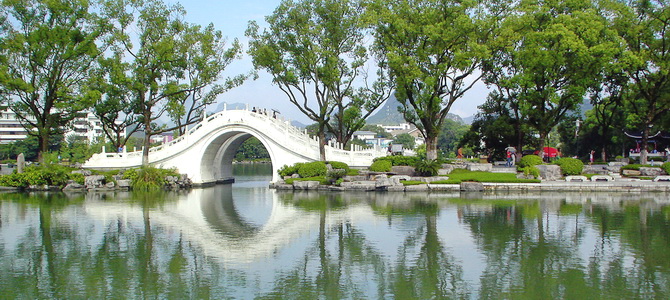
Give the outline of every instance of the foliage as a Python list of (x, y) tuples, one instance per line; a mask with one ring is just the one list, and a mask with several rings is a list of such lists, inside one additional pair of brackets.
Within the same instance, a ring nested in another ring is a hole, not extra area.
[[(102, 15), (114, 28), (115, 46), (106, 63), (106, 69), (99, 72), (99, 78), (94, 78), (100, 93), (104, 94), (103, 101), (121, 101), (122, 105), (113, 105), (110, 114), (115, 115), (114, 110), (130, 106), (136, 116), (134, 123), (145, 132), (142, 165), (148, 165), (148, 156), (151, 136), (175, 130), (183, 130), (185, 126), (199, 121), (207, 105), (213, 103), (217, 96), (232, 88), (241, 84), (246, 77), (241, 75), (225, 79), (223, 84), (219, 84), (223, 72), (227, 66), (241, 55), (241, 44), (235, 39), (228, 49), (221, 32), (215, 29), (213, 24), (204, 27), (184, 22), (185, 11), (180, 4), (164, 4), (160, 0), (138, 1), (110, 1), (103, 1)], [(175, 126), (157, 126), (156, 121), (163, 117), (169, 117)], [(102, 120), (108, 123), (112, 118)], [(137, 33), (133, 37), (129, 33)]]
[(543, 163), (542, 159), (537, 155), (526, 155), (521, 158), (521, 159), (517, 165), (520, 168), (522, 168), (530, 166), (534, 166), (539, 165)]
[(357, 169), (350, 169), (348, 170), (346, 175), (349, 176), (355, 176), (359, 175), (360, 171)]
[(269, 160), (270, 158), (269, 153), (263, 144), (255, 137), (251, 137), (242, 143), (238, 149), (235, 156), (235, 161), (246, 161)]
[(572, 158), (562, 158), (558, 160), (553, 163), (559, 166), (560, 166), (562, 174), (565, 176), (572, 175), (580, 175), (582, 172), (584, 164), (581, 160)]
[[(451, 158), (457, 158), (457, 150), (465, 145), (463, 139), (470, 128), (470, 126), (449, 118), (447, 118), (441, 128), (437, 141), (437, 147), (440, 152), (440, 157)], [(469, 149), (463, 149), (465, 154)]]
[(476, 72), (489, 52), (484, 33), (488, 31), (488, 25), (478, 12), (482, 11), (475, 1), (451, 2), (432, 0), (388, 1), (372, 1), (369, 11), (377, 15), (371, 18), (376, 21), (374, 30), (376, 49), (396, 86), (395, 96), (402, 105), (399, 109), (408, 122), (416, 126), (425, 139), (427, 147), (427, 158), (432, 160), (437, 159), (437, 140), (445, 119), (453, 104), (481, 78), (481, 73)]
[(322, 161), (317, 161), (315, 162), (311, 162), (300, 165), (298, 169), (298, 173), (301, 178), (315, 177), (320, 176), (324, 176), (327, 174), (327, 170), (326, 163)]
[(290, 178), (285, 180), (286, 185), (287, 184), (292, 184), (296, 181), (317, 181), (322, 185), (330, 185), (332, 181), (324, 176), (314, 176), (316, 177), (298, 178)]
[(333, 169), (344, 169), (347, 173), (350, 169), (350, 168), (346, 163), (334, 161), (328, 161), (327, 164), (330, 164)]
[(526, 176), (532, 175), (533, 177), (537, 178), (540, 176), (540, 172), (538, 168), (535, 166), (525, 166), (527, 167), (522, 167), (518, 169), (518, 171), (523, 173)]
[(139, 168), (135, 168), (124, 171), (123, 178), (131, 180), (131, 188), (135, 191), (153, 191), (163, 189), (167, 182), (165, 178), (168, 176), (180, 176), (175, 169), (164, 169), (147, 166), (143, 166)]
[(437, 160), (419, 160), (415, 165), (415, 171), (421, 176), (433, 176), (437, 175), (439, 170), (441, 167), (441, 163)]
[(45, 165), (38, 166), (32, 165), (25, 168), (24, 173), (16, 173), (0, 176), (0, 186), (25, 187), (33, 185), (47, 185), (63, 187), (72, 177), (71, 173), (72, 169), (58, 164), (43, 164)]
[(385, 160), (378, 160), (373, 162), (369, 168), (370, 171), (377, 172), (390, 172), (392, 169), (392, 165), (391, 161)]
[(374, 161), (387, 161), (391, 162), (392, 166), (415, 166), (420, 160), (420, 158), (416, 156), (407, 156), (398, 155), (394, 156), (387, 156), (375, 158)]
[(670, 162), (665, 162), (661, 167), (665, 172), (666, 174), (670, 175)]
[(516, 178), (516, 174), (508, 173), (493, 173), (489, 172), (475, 171), (460, 170), (457, 172), (452, 172), (449, 176), (449, 180), (445, 181), (436, 181), (431, 183), (436, 184), (452, 184), (456, 181), (462, 181), (460, 182), (469, 181), (483, 182), (500, 183), (539, 183), (541, 180), (529, 179), (522, 179)]
[(296, 174), (298, 174), (298, 172), (299, 168), (305, 163), (296, 163), (290, 166), (288, 165), (285, 165), (278, 170), (278, 174), (282, 177), (289, 176)]
[(393, 143), (396, 144), (402, 144), (404, 149), (414, 149), (414, 148), (416, 144), (416, 140), (414, 137), (407, 133), (403, 133), (398, 135), (393, 139)]
[(27, 0), (25, 1), (2, 1), (0, 8), (3, 13), (2, 38), (0, 45), (0, 60), (3, 66), (0, 70), (0, 90), (9, 107), (17, 116), (29, 135), (37, 136), (39, 145), (38, 157), (49, 149), (49, 136), (61, 133), (62, 129), (82, 111), (91, 107), (100, 94), (88, 90), (84, 84), (94, 62), (106, 49), (109, 44), (106, 36), (109, 32), (109, 27), (104, 24), (104, 20), (91, 12), (95, 9), (93, 1), (49, 1)]
[(652, 165), (644, 164), (627, 164), (629, 165), (622, 166), (621, 169), (624, 170), (638, 170), (642, 167), (653, 167)]
[(78, 184), (82, 184), (82, 186), (85, 182), (85, 176), (81, 173), (70, 173), (69, 176), (69, 180), (71, 180)]
[(607, 18), (599, 14), (594, 1), (519, 1), (514, 3), (494, 34), (502, 45), (486, 65), (487, 82), (496, 86), (501, 100), (509, 102), (508, 107), (515, 109), (514, 121), (522, 121), (539, 135), (538, 148), (542, 150), (549, 134), (569, 112), (578, 108), (589, 88), (599, 84), (597, 75), (621, 52), (615, 33), (607, 23)]
[(361, 10), (354, 1), (334, 1), (306, 0), (304, 1), (282, 1), (272, 14), (266, 18), (269, 27), (262, 31), (256, 22), (251, 21), (245, 34), (250, 38), (248, 53), (252, 56), (255, 70), (266, 70), (272, 77), (274, 82), (286, 95), (289, 101), (311, 120), (317, 123), (321, 160), (325, 160), (325, 134), (327, 128), (339, 142), (346, 145), (353, 133), (365, 124), (365, 120), (388, 96), (390, 92), (383, 73), (377, 72), (379, 81), (371, 85), (367, 83), (368, 58), (362, 20)]

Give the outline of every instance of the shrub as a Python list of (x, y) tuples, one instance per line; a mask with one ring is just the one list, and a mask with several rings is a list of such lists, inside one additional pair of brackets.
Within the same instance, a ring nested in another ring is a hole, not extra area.
[(418, 161), (420, 161), (419, 157), (413, 156), (403, 156), (397, 155), (399, 156), (391, 156), (379, 157), (374, 159), (374, 162), (379, 161), (387, 161), (391, 162), (392, 166), (415, 166)]
[(370, 171), (377, 172), (387, 172), (391, 171), (392, 167), (392, 163), (390, 161), (386, 160), (378, 160), (373, 162), (371, 166), (369, 167)]
[(84, 184), (85, 182), (85, 177), (83, 174), (79, 173), (72, 173), (70, 174), (69, 175), (69, 179), (74, 181), (75, 182), (79, 184)]
[(298, 174), (303, 178), (322, 176), (325, 176), (327, 172), (326, 163), (322, 161), (317, 161), (315, 162), (305, 163), (299, 166), (298, 170)]
[(534, 166), (527, 166), (529, 167), (520, 168), (519, 171), (524, 173), (523, 174), (526, 176), (531, 175), (536, 178), (537, 178), (540, 176), (540, 172), (538, 168)]
[(624, 170), (638, 170), (642, 167), (653, 167), (650, 165), (632, 164), (627, 164), (629, 165), (622, 166), (621, 169)]
[(29, 184), (27, 179), (25, 175), (25, 173), (20, 174), (18, 173), (13, 173), (6, 175), (0, 176), (0, 186), (17, 187), (27, 187)]
[(543, 163), (542, 159), (539, 156), (535, 155), (527, 155), (522, 157), (518, 164), (519, 169), (520, 168), (524, 168), (525, 167), (539, 165)]
[(295, 164), (291, 166), (285, 165), (278, 170), (278, 172), (281, 177), (290, 176), (295, 175), (293, 174), (298, 174), (298, 171), (299, 167), (303, 165), (305, 163), (295, 163)]
[(565, 176), (570, 175), (578, 175), (582, 173), (583, 167), (584, 165), (582, 161), (578, 159), (572, 158), (562, 158), (554, 162), (556, 165), (560, 166), (562, 174)]
[(415, 167), (415, 171), (421, 176), (434, 176), (438, 174), (438, 170), (440, 169), (441, 165), (439, 161), (435, 160), (421, 160), (416, 163)]
[(175, 169), (163, 169), (151, 167), (140, 167), (140, 168), (125, 170), (123, 177), (125, 179), (130, 179), (132, 189), (138, 191), (153, 191), (162, 189), (167, 182), (164, 177), (171, 176), (179, 176)]
[(327, 163), (330, 164), (333, 169), (343, 169), (346, 171), (348, 171), (350, 168), (346, 163), (334, 161), (331, 161)]
[(401, 183), (405, 186), (410, 186), (426, 184), (428, 183), (421, 181), (413, 181), (409, 180), (411, 181), (401, 181)]
[(358, 173), (360, 173), (358, 169), (350, 169), (348, 170), (346, 175), (351, 176), (356, 176), (360, 174)]
[(670, 175), (670, 162), (665, 162), (661, 167), (666, 173), (666, 174)]
[(317, 181), (322, 185), (330, 185), (331, 183), (331, 181), (327, 179), (323, 176), (315, 176), (317, 177), (299, 178), (290, 178), (285, 181), (286, 184), (293, 184), (293, 182), (298, 181)]

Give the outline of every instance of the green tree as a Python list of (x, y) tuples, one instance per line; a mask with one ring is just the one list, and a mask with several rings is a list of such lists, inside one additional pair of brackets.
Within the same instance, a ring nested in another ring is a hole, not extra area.
[(518, 107), (521, 117), (539, 136), (539, 148), (543, 149), (549, 134), (568, 112), (575, 110), (583, 100), (588, 88), (593, 86), (597, 73), (613, 58), (619, 48), (618, 41), (603, 16), (590, 1), (547, 1), (523, 2), (514, 5), (512, 13), (508, 14), (500, 29), (499, 40), (508, 42), (489, 64), (491, 74), (487, 78), (488, 82), (507, 92), (502, 95), (508, 98), (518, 99)]
[[(131, 105), (136, 115), (138, 124), (145, 133), (142, 163), (147, 165), (151, 136), (176, 130), (182, 130), (185, 126), (197, 122), (204, 113), (205, 106), (210, 103), (220, 94), (242, 82), (245, 76), (238, 76), (226, 80), (226, 84), (220, 85), (216, 84), (225, 68), (241, 54), (241, 47), (236, 39), (228, 49), (221, 32), (214, 29), (212, 24), (205, 27), (184, 22), (185, 10), (179, 5), (167, 5), (158, 0), (141, 1), (137, 0), (110, 0), (105, 2), (104, 14), (115, 25), (115, 36), (118, 43), (111, 63), (115, 73), (107, 78), (112, 85), (124, 85), (111, 93), (128, 93), (132, 96), (113, 94), (109, 96), (119, 101), (121, 97), (131, 97)], [(169, 116), (174, 122), (175, 126), (157, 126), (155, 121), (164, 116)]]
[(466, 143), (462, 142), (465, 135), (469, 130), (470, 126), (451, 119), (446, 119), (440, 131), (440, 135), (438, 137), (438, 147), (443, 157), (456, 157), (456, 154), (459, 147), (461, 147)]
[(628, 0), (611, 2), (614, 14), (612, 25), (624, 40), (626, 48), (621, 60), (624, 66), (623, 70), (631, 82), (625, 97), (625, 102), (627, 113), (626, 123), (642, 131), (640, 163), (647, 163), (647, 154), (648, 138), (654, 127), (670, 110), (670, 52), (668, 32), (670, 31), (670, 9), (665, 1), (643, 0)]
[(99, 95), (82, 87), (92, 66), (108, 45), (104, 37), (108, 32), (108, 28), (97, 15), (91, 13), (93, 3), (87, 0), (75, 1), (56, 0), (52, 1), (26, 0), (2, 1), (0, 5), (3, 20), (0, 31), (0, 63), (0, 95), (21, 122), (29, 134), (37, 137), (39, 145), (38, 159), (42, 161), (42, 154), (48, 151), (50, 136), (59, 132), (81, 111), (89, 108)]
[(481, 65), (482, 59), (487, 57), (488, 51), (484, 38), (488, 26), (479, 13), (479, 7), (475, 1), (450, 2), (434, 0), (406, 0), (389, 2), (380, 0), (371, 2), (372, 11), (377, 12), (375, 28), (376, 48), (396, 85), (396, 96), (401, 104), (400, 110), (407, 121), (417, 127), (425, 139), (427, 147), (427, 159), (437, 159), (437, 140), (445, 119), (453, 104), (465, 94), (481, 77), (481, 73), (477, 72)]
[(271, 16), (266, 17), (269, 27), (261, 32), (257, 23), (250, 22), (246, 35), (251, 39), (249, 53), (253, 58), (254, 65), (257, 70), (266, 70), (272, 77), (274, 82), (287, 96), (288, 100), (305, 115), (317, 124), (317, 133), (320, 143), (320, 158), (325, 161), (326, 130), (330, 131), (340, 143), (346, 144), (356, 130), (364, 125), (364, 120), (387, 98), (390, 91), (382, 73), (378, 73), (380, 80), (368, 87), (367, 82), (366, 64), (368, 60), (361, 9), (355, 0), (307, 0), (301, 1), (283, 0)]
[(414, 149), (416, 142), (414, 137), (407, 133), (403, 133), (396, 136), (395, 137), (393, 141), (394, 144), (402, 144), (404, 148), (409, 149)]

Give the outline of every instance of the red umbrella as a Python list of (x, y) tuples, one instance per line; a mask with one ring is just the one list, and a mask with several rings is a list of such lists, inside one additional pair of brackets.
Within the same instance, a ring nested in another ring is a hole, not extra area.
[[(544, 155), (545, 157), (549, 157), (553, 158), (558, 156), (558, 151), (556, 148), (550, 147), (544, 147), (543, 149)], [(539, 154), (539, 150), (534, 152), (537, 156)]]

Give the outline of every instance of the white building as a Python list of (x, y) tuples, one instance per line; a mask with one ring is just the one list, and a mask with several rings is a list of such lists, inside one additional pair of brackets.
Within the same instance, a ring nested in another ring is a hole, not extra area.
[(392, 135), (394, 131), (409, 130), (412, 126), (408, 123), (400, 123), (402, 124), (394, 125), (378, 125), (381, 127), (387, 132), (392, 133)]
[(28, 134), (21, 124), (21, 122), (17, 119), (15, 114), (10, 109), (6, 107), (2, 107), (0, 110), (0, 144), (7, 144), (15, 142), (27, 138)]
[[(90, 143), (94, 143), (100, 137), (105, 138), (101, 121), (91, 112), (82, 112), (74, 119), (70, 126), (65, 129), (64, 135), (66, 139), (72, 136), (86, 140)], [(6, 107), (2, 107), (0, 110), (0, 144), (7, 144), (26, 139), (28, 136), (26, 129), (23, 128), (20, 121), (16, 116), (16, 114)]]

